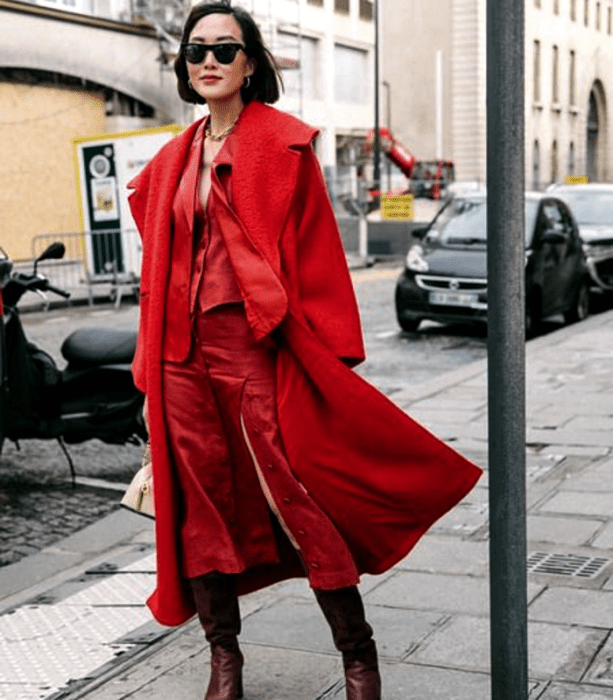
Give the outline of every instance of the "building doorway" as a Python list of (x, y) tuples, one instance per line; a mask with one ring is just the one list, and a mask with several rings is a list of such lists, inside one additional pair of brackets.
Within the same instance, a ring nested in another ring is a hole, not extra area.
[(607, 139), (606, 126), (607, 122), (606, 115), (606, 103), (604, 89), (600, 81), (596, 81), (590, 91), (588, 109), (586, 137), (586, 158), (587, 174), (590, 182), (597, 182), (605, 180), (607, 176), (606, 167)]

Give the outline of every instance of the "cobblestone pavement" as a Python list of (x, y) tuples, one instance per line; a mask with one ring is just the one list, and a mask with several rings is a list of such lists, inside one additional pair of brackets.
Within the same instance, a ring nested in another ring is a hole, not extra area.
[[(68, 464), (58, 445), (54, 441), (29, 440), (21, 442), (20, 451), (11, 443), (5, 443), (0, 460), (0, 567), (14, 562), (46, 547), (97, 520), (118, 506), (121, 492), (117, 490), (90, 487), (78, 484), (73, 488)], [(94, 440), (84, 444), (68, 446), (78, 476), (102, 479), (112, 482), (129, 483), (140, 463), (143, 447), (131, 445), (106, 445)]]
[(117, 493), (79, 486), (64, 485), (24, 484), (23, 479), (8, 484), (0, 482), (0, 566), (11, 564), (52, 544), (80, 529), (96, 521), (117, 507)]

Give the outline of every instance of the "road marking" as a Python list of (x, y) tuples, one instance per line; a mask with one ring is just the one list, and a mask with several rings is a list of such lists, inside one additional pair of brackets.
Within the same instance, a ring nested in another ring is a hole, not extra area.
[(45, 324), (49, 324), (62, 323), (66, 322), (70, 320), (70, 317), (65, 315), (61, 315), (63, 316), (57, 316), (48, 318), (44, 318), (42, 322)]
[(400, 332), (396, 330), (392, 330), (390, 331), (386, 331), (375, 334), (375, 338), (383, 339), (397, 336)]
[(402, 270), (402, 267), (397, 267), (393, 268), (378, 268), (358, 269), (350, 272), (355, 283), (386, 279), (396, 279)]

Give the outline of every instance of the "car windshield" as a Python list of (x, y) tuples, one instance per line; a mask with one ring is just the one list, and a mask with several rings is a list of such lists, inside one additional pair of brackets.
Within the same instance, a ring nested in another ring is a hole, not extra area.
[(613, 226), (613, 192), (598, 192), (578, 191), (563, 191), (555, 193), (568, 204), (580, 225), (606, 225)]
[[(428, 233), (428, 238), (435, 239), (448, 244), (485, 244), (487, 236), (487, 201), (485, 197), (463, 197), (453, 199), (437, 219)], [(539, 204), (538, 200), (526, 198), (525, 203), (525, 228), (526, 244), (528, 245), (531, 239)]]

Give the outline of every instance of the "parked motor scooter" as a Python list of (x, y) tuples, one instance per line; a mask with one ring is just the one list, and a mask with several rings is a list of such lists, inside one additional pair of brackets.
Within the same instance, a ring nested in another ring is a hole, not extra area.
[(130, 369), (136, 343), (136, 332), (97, 328), (80, 329), (70, 334), (63, 342), (61, 352), (68, 365), (60, 371), (50, 355), (26, 339), (17, 306), (25, 292), (54, 293), (68, 299), (69, 293), (50, 284), (49, 279), (36, 270), (42, 260), (63, 258), (66, 247), (61, 243), (53, 243), (35, 260), (32, 274), (15, 271), (9, 257), (0, 248), (0, 312), (2, 323), (0, 327), (0, 451), (5, 438), (18, 444), (21, 439), (54, 439), (58, 441), (68, 459), (74, 483), (75, 473), (73, 463), (65, 444), (78, 443), (95, 438), (110, 444), (142, 444), (147, 435), (143, 419), (143, 395), (135, 388)]

